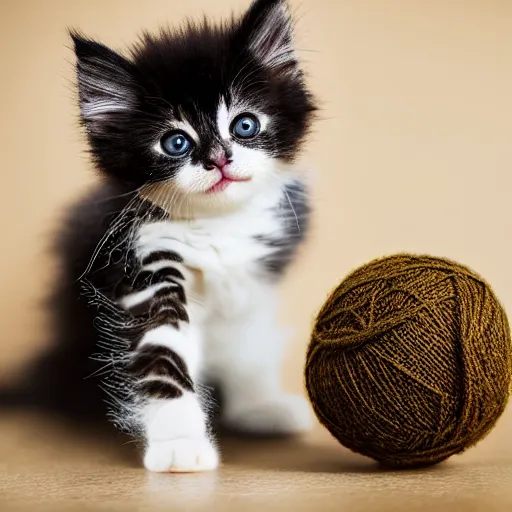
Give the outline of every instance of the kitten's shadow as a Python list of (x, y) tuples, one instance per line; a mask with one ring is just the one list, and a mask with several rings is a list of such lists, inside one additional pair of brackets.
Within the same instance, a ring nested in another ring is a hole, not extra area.
[(331, 473), (346, 474), (403, 474), (412, 471), (416, 473), (442, 470), (443, 465), (433, 465), (418, 466), (414, 469), (386, 466), (364, 456), (355, 453), (334, 442), (320, 442), (307, 438), (271, 438), (243, 437), (224, 432), (219, 439), (222, 452), (223, 462), (228, 465), (251, 469), (286, 472)]
[(263, 438), (243, 436), (238, 436), (233, 433), (222, 431), (219, 438), (224, 463), (252, 469), (294, 472), (351, 473), (368, 473), (379, 471), (379, 466), (373, 461), (353, 453), (335, 444), (321, 444), (298, 438)]
[(141, 454), (143, 447), (143, 443), (134, 439), (134, 438), (120, 432), (111, 425), (101, 422), (85, 425), (68, 425), (70, 435), (76, 438), (81, 442), (86, 444), (99, 453), (106, 454), (111, 461), (115, 463), (126, 467), (137, 468), (141, 467)]
[(59, 452), (77, 447), (87, 453), (89, 458), (96, 458), (103, 463), (109, 463), (133, 468), (141, 466), (141, 446), (130, 437), (121, 433), (112, 425), (107, 422), (95, 421), (79, 421), (46, 412), (30, 410), (17, 411), (12, 418), (12, 422), (20, 427), (19, 430), (30, 439), (36, 438), (42, 444), (59, 448)]

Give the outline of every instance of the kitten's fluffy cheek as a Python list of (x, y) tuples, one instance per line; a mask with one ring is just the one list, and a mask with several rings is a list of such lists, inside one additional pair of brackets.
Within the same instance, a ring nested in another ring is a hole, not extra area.
[(243, 179), (250, 178), (250, 181), (244, 181), (237, 183), (233, 183), (227, 187), (224, 191), (215, 195), (229, 202), (236, 203), (243, 203), (277, 180), (278, 166), (278, 161), (270, 156), (263, 150), (250, 148), (234, 143), (232, 147), (233, 152), (232, 159), (232, 163), (229, 167), (229, 173), (234, 177)]
[(232, 147), (233, 154), (232, 159), (232, 163), (230, 166), (230, 172), (233, 176), (243, 178), (251, 178), (251, 181), (255, 184), (268, 180), (269, 176), (273, 171), (273, 160), (264, 150), (246, 147), (236, 143), (234, 143)]
[(195, 165), (187, 163), (178, 172), (175, 179), (175, 184), (177, 188), (186, 193), (194, 193), (203, 192), (213, 186), (218, 180), (217, 173), (205, 170), (202, 165)]

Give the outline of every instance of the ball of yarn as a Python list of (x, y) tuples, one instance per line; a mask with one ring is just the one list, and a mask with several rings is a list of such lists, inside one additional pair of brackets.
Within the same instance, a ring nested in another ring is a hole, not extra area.
[(330, 295), (318, 315), (308, 350), (305, 371), (306, 387), (315, 412), (321, 423), (347, 448), (373, 458), (386, 465), (407, 467), (434, 464), (463, 451), (483, 438), (493, 427), (504, 410), (509, 396), (512, 371), (512, 351), (509, 327), (505, 312), (487, 283), (471, 270), (451, 261), (428, 256), (397, 255), (376, 260), (354, 271)]

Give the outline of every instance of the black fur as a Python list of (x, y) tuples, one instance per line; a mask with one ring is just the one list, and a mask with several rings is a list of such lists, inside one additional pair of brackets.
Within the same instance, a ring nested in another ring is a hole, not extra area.
[(184, 390), (194, 392), (194, 385), (188, 373), (186, 366), (181, 357), (171, 350), (165, 347), (153, 345), (145, 345), (142, 349), (132, 355), (132, 359), (127, 366), (127, 371), (131, 372), (136, 378), (143, 378), (152, 375), (159, 377), (170, 378)]
[[(25, 372), (26, 378), (20, 391), (20, 399), (37, 407), (82, 421), (99, 419), (105, 416), (104, 396), (98, 386), (97, 376), (104, 364), (90, 357), (98, 351), (98, 333), (95, 327), (96, 310), (88, 307), (86, 301), (81, 299), (82, 291), (81, 276), (89, 264), (91, 257), (109, 225), (120, 211), (128, 205), (132, 196), (124, 196), (125, 190), (116, 183), (105, 183), (68, 211), (64, 228), (55, 241), (54, 252), (59, 256), (60, 266), (55, 288), (47, 306), (49, 313), (54, 344), (32, 363), (32, 368)], [(106, 293), (124, 276), (123, 265), (110, 265), (107, 272), (99, 270), (95, 272), (95, 283)], [(103, 253), (97, 259), (97, 269), (108, 266)]]
[[(72, 33), (76, 55), (81, 108), (94, 159), (101, 171), (118, 177), (132, 186), (140, 186), (148, 182), (170, 179), (177, 171), (180, 163), (149, 150), (167, 132), (169, 116), (181, 121), (183, 113), (197, 129), (201, 140), (192, 153), (192, 161), (207, 164), (212, 153), (220, 145), (225, 145), (217, 131), (216, 116), (220, 98), (225, 97), (229, 107), (233, 90), (264, 113), (271, 115), (274, 121), (271, 128), (256, 139), (238, 142), (259, 147), (276, 157), (288, 160), (293, 159), (309, 128), (312, 113), (315, 109), (312, 98), (305, 86), (302, 74), (294, 60), (285, 65), (265, 66), (250, 45), (265, 24), (271, 27), (271, 39), (284, 31), (289, 37), (285, 19), (266, 17), (269, 11), (286, 2), (282, 0), (261, 0), (255, 3), (242, 20), (215, 27), (206, 21), (199, 25), (189, 25), (181, 31), (164, 30), (157, 36), (147, 34), (131, 49), (130, 58), (125, 58), (99, 43), (83, 37), (77, 32)], [(107, 112), (97, 116), (87, 115), (91, 106), (99, 100), (126, 106), (123, 110)], [(264, 40), (260, 53), (269, 50)]]
[(183, 394), (182, 390), (177, 385), (172, 382), (161, 380), (149, 380), (138, 382), (136, 385), (137, 392), (143, 396), (160, 399), (173, 399), (180, 398)]

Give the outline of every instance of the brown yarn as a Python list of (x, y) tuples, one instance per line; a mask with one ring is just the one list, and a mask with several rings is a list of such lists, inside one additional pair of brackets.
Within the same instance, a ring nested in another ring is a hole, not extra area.
[(345, 446), (388, 465), (405, 466), (435, 464), (473, 445), (490, 431), (504, 410), (509, 396), (512, 373), (512, 351), (509, 325), (504, 311), (487, 283), (469, 269), (451, 261), (427, 256), (397, 255), (374, 261), (354, 271), (332, 292), (319, 313), (308, 350), (305, 372), (306, 387), (313, 407), (321, 423)]

